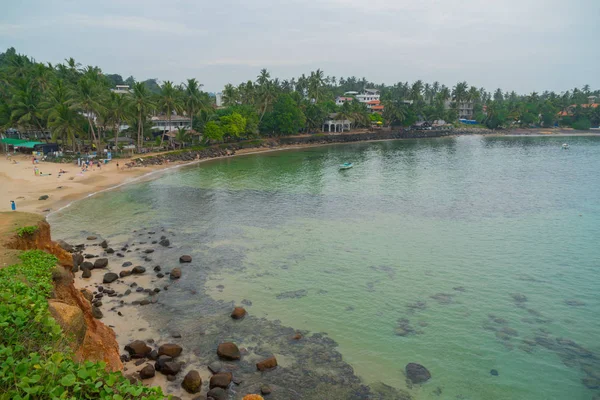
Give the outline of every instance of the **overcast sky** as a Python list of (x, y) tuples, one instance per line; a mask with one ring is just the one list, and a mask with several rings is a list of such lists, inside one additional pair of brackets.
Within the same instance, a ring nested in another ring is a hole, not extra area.
[(256, 77), (261, 68), (267, 68), (273, 77), (288, 78), (320, 68), (328, 75), (339, 77), (355, 76), (389, 84), (420, 79), (429, 82), (438, 81), (452, 87), (457, 81), (467, 80), (470, 84), (492, 90), (498, 87), (523, 93), (547, 90), (560, 91), (589, 84), (594, 88), (600, 88), (600, 0), (243, 0), (93, 0), (21, 0), (10, 2), (0, 13), (0, 52), (11, 46), (39, 61), (59, 62), (71, 56), (84, 65), (97, 65), (106, 73), (119, 73), (125, 78), (131, 74), (138, 80), (150, 78), (180, 82), (187, 78), (196, 77), (208, 91), (218, 91), (228, 82), (236, 84)]

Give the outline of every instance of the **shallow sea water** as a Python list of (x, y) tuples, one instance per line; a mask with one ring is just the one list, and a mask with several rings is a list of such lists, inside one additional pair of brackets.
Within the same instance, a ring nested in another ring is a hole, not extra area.
[[(600, 295), (600, 137), (484, 137), (476, 136), (415, 141), (394, 141), (331, 146), (236, 157), (199, 164), (164, 175), (152, 181), (127, 186), (79, 202), (49, 217), (55, 238), (75, 239), (92, 232), (116, 240), (131, 236), (134, 229), (164, 227), (175, 249), (158, 261), (167, 266), (180, 254), (189, 253), (195, 258), (174, 290), (161, 294), (161, 306), (144, 310), (157, 324), (172, 325), (174, 314), (182, 331), (197, 332), (200, 315), (209, 336), (216, 329), (229, 329), (227, 334), (243, 342), (239, 326), (220, 326), (217, 317), (245, 299), (251, 316), (281, 323), (281, 327), (325, 333), (339, 345), (338, 350), (365, 384), (376, 386), (377, 381), (407, 392), (416, 399), (593, 399), (600, 391), (586, 388), (600, 381)], [(422, 363), (431, 371), (432, 379), (423, 385), (408, 385), (403, 370), (408, 362)], [(284, 360), (287, 343), (261, 343), (254, 337), (243, 344), (259, 353), (275, 352)], [(212, 343), (197, 346), (200, 354), (212, 352)], [(288, 364), (292, 369), (300, 354), (290, 351)], [(354, 169), (338, 171), (339, 163), (354, 162)], [(567, 151), (560, 147), (565, 140), (571, 145)]]

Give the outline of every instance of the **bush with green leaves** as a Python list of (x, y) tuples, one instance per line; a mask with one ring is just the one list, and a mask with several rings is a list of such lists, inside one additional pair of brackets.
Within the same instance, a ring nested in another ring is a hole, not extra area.
[(73, 359), (68, 343), (60, 327), (50, 314), (47, 301), (53, 289), (52, 276), (57, 260), (54, 256), (38, 250), (21, 253), (21, 264), (0, 269), (0, 281), (4, 283), (0, 288), (0, 400), (39, 399), (111, 399), (115, 400), (144, 398), (149, 400), (165, 398), (160, 388), (147, 388), (140, 384), (133, 384), (119, 372), (111, 373), (105, 370), (105, 363), (86, 362), (77, 364)]
[(17, 229), (17, 233), (19, 237), (24, 237), (33, 235), (38, 229), (37, 226), (26, 226)]

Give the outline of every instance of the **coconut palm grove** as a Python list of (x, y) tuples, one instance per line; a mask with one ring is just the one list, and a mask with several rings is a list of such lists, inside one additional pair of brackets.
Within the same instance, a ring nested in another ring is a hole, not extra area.
[[(62, 144), (63, 148), (80, 152), (84, 147), (101, 148), (119, 145), (119, 138), (131, 138), (139, 152), (143, 148), (161, 148), (165, 146), (165, 136), (152, 131), (151, 115), (162, 115), (168, 120), (178, 115), (191, 119), (191, 129), (178, 129), (173, 135), (179, 146), (224, 142), (267, 136), (320, 133), (324, 121), (329, 118), (349, 120), (353, 129), (367, 129), (377, 124), (398, 129), (410, 127), (418, 122), (442, 120), (459, 126), (459, 104), (471, 103), (473, 119), (479, 127), (493, 129), (520, 127), (571, 127), (582, 131), (600, 125), (600, 108), (596, 102), (600, 90), (592, 90), (589, 85), (559, 93), (552, 91), (524, 94), (497, 89), (493, 92), (461, 82), (449, 87), (439, 82), (427, 83), (420, 80), (387, 84), (371, 82), (365, 78), (327, 76), (321, 69), (290, 79), (278, 79), (263, 68), (257, 76), (237, 85), (227, 84), (222, 92), (222, 104), (217, 108), (214, 94), (204, 92), (202, 83), (194, 77), (180, 83), (154, 79), (138, 80), (131, 76), (125, 79), (121, 75), (105, 73), (98, 66), (83, 66), (70, 57), (60, 64), (42, 63), (11, 48), (0, 54), (0, 127), (20, 132), (41, 133), (45, 138)], [(366, 88), (377, 89), (381, 95), (382, 112), (370, 112), (366, 105), (355, 100), (336, 104), (336, 98), (360, 92)], [(113, 90), (118, 85), (128, 85), (128, 90), (124, 94)]]

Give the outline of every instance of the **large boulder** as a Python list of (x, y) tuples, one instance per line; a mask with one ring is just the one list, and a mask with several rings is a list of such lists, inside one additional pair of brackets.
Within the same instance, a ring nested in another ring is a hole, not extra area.
[(128, 351), (132, 358), (142, 358), (148, 356), (152, 350), (144, 341), (136, 340), (125, 346), (125, 350)]
[(262, 371), (263, 371), (274, 368), (278, 365), (277, 362), (276, 358), (273, 356), (256, 363), (257, 370)]
[(192, 393), (196, 393), (200, 392), (202, 384), (202, 380), (198, 371), (192, 370), (187, 373), (182, 382), (182, 386), (187, 392)]
[(209, 390), (207, 394), (207, 399), (211, 398), (215, 400), (226, 400), (227, 398), (227, 394), (225, 390), (219, 387), (215, 387), (215, 388)]
[(192, 257), (188, 255), (182, 255), (179, 260), (181, 264), (182, 263), (190, 263), (192, 261)]
[(160, 372), (164, 374), (165, 375), (175, 375), (179, 373), (181, 369), (181, 364), (178, 362), (172, 361), (168, 361), (164, 363), (164, 364), (161, 368)]
[(103, 318), (103, 314), (101, 310), (100, 310), (98, 306), (92, 306), (91, 309), (93, 317), (97, 319), (101, 319)]
[(83, 271), (83, 269), (88, 269), (90, 270), (94, 268), (94, 266), (91, 262), (87, 261), (85, 261), (81, 263), (80, 267)]
[(241, 356), (239, 349), (234, 343), (230, 342), (225, 342), (220, 344), (219, 345), (217, 351), (218, 356), (223, 359), (228, 360), (240, 360)]
[(50, 313), (61, 327), (65, 336), (72, 336), (74, 339), (77, 346), (81, 345), (84, 341), (87, 329), (83, 312), (79, 307), (67, 304), (56, 300), (50, 299), (48, 302), (48, 309)]
[(169, 362), (173, 361), (173, 358), (169, 356), (163, 355), (162, 356), (158, 356), (157, 361), (156, 359), (155, 367), (157, 371), (161, 371), (167, 362)]
[(423, 366), (419, 364), (415, 363), (410, 363), (406, 365), (405, 371), (407, 377), (413, 384), (417, 384), (425, 382), (431, 378), (430, 372)]
[(108, 246), (108, 244), (106, 240), (103, 240), (100, 244), (100, 246), (104, 249), (106, 249)]
[(147, 379), (151, 378), (155, 376), (155, 368), (150, 364), (148, 364), (139, 372), (141, 380), (142, 379)]
[(88, 269), (82, 269), (82, 278), (90, 278), (91, 276), (91, 271)]
[(65, 240), (57, 240), (57, 244), (64, 250), (68, 252), (73, 252), (74, 250), (74, 246), (71, 245), (64, 241)]
[(181, 269), (179, 268), (174, 268), (170, 273), (170, 278), (173, 279), (179, 279), (181, 276)]
[(99, 258), (97, 259), (96, 259), (93, 265), (93, 268), (95, 269), (99, 268), (98, 269), (107, 267), (108, 263), (108, 259), (106, 258)]
[(73, 265), (78, 267), (79, 266), (84, 262), (84, 258), (82, 254), (80, 253), (73, 253), (72, 256)]
[(103, 283), (108, 284), (106, 283), (111, 283), (117, 280), (119, 277), (120, 276), (115, 273), (111, 272), (107, 273), (106, 273), (103, 278)]
[(164, 344), (159, 347), (158, 351), (158, 355), (161, 356), (161, 355), (165, 355), (169, 356), (173, 358), (177, 357), (181, 354), (182, 350), (182, 347), (176, 344), (172, 344), (171, 343), (167, 344)]
[(227, 389), (232, 380), (232, 374), (229, 372), (221, 372), (211, 376), (209, 385), (210, 389), (212, 389), (216, 387), (220, 387), (224, 389)]
[(246, 310), (242, 307), (235, 307), (231, 314), (231, 318), (236, 319), (242, 319), (246, 314)]

